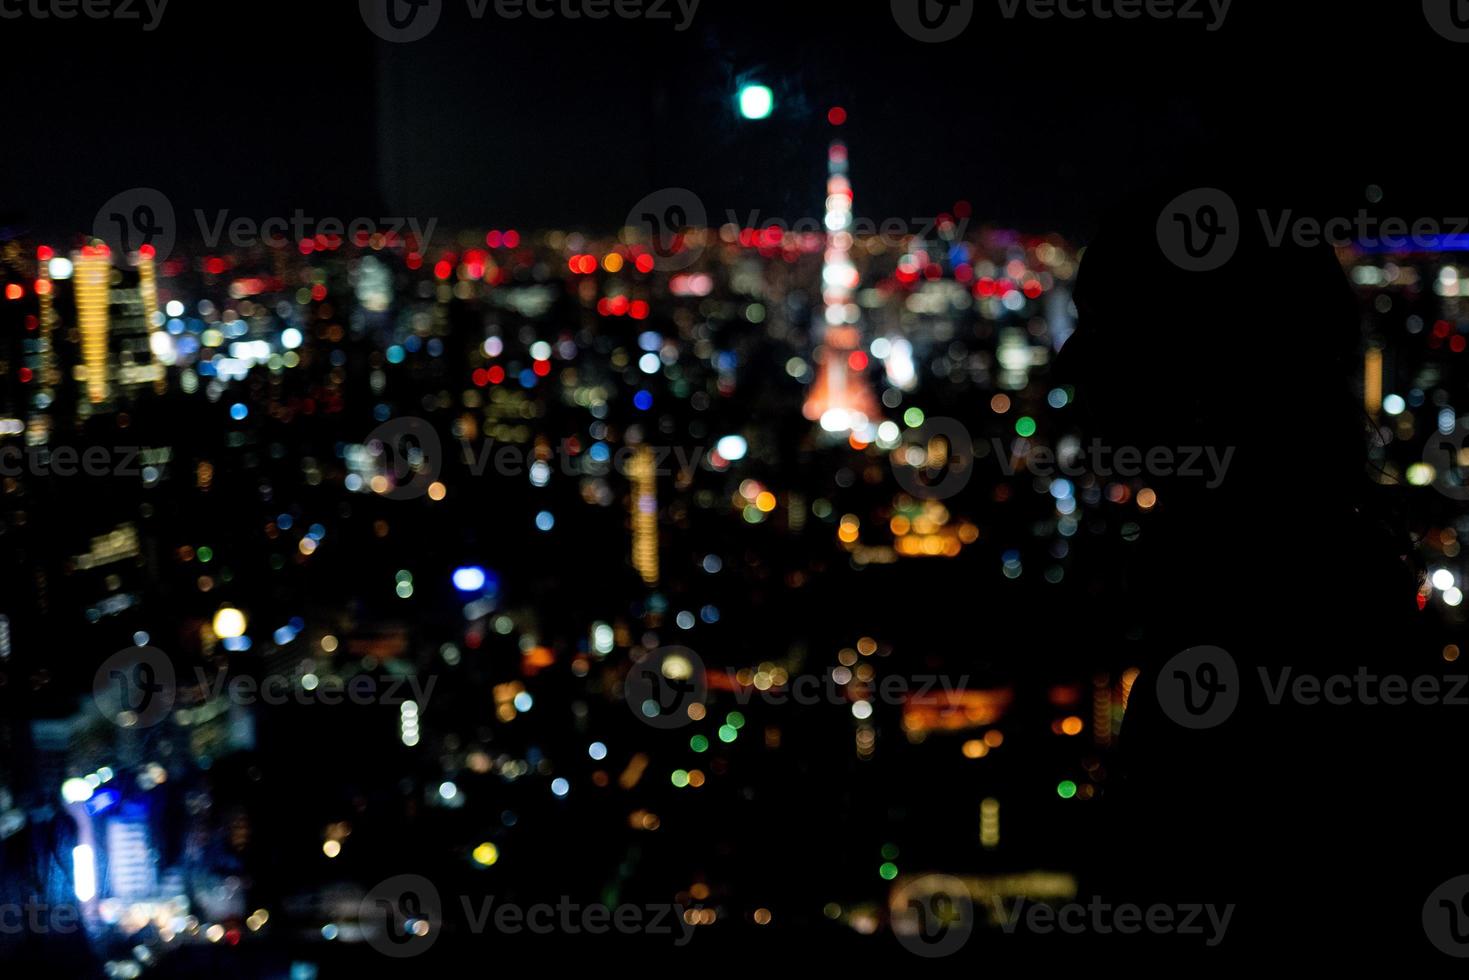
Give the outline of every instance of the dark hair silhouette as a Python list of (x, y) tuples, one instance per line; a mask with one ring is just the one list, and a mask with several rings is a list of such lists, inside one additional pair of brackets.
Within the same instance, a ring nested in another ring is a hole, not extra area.
[[(1427, 895), (1441, 869), (1424, 857), (1428, 838), (1402, 814), (1432, 809), (1430, 743), (1440, 721), (1410, 706), (1397, 712), (1360, 703), (1327, 711), (1267, 698), (1261, 677), (1281, 669), (1317, 675), (1429, 671), (1443, 664), (1410, 642), (1418, 622), (1411, 548), (1367, 465), (1370, 423), (1357, 387), (1363, 346), (1362, 314), (1334, 250), (1272, 240), (1263, 217), (1284, 212), (1256, 191), (1198, 179), (1140, 196), (1108, 220), (1083, 254), (1075, 297), (1079, 325), (1055, 365), (1062, 382), (1074, 386), (1076, 420), (1085, 438), (1119, 447), (1211, 447), (1232, 453), (1224, 481), (1212, 487), (1183, 475), (1149, 475), (1157, 500), (1124, 573), (1141, 675), (1134, 684), (1121, 734), (1123, 757), (1110, 797), (1118, 809), (1114, 847), (1124, 862), (1101, 882), (1140, 901), (1238, 902), (1235, 950), (1257, 955), (1270, 942), (1320, 951), (1323, 944), (1422, 942), (1414, 894)], [(1239, 705), (1226, 722), (1196, 730), (1169, 715), (1158, 694), (1172, 656), (1202, 645), (1225, 649), (1238, 669)], [(1179, 195), (1202, 185), (1228, 193), (1211, 219), (1229, 235), (1227, 260), (1197, 272), (1176, 261), (1160, 231)], [(1338, 902), (1284, 908), (1283, 901), (1304, 880), (1308, 892), (1398, 894), (1391, 920)], [(1365, 837), (1342, 810), (1342, 794), (1379, 794), (1393, 813), (1375, 813), (1372, 834)], [(1382, 756), (1358, 753), (1365, 737)]]

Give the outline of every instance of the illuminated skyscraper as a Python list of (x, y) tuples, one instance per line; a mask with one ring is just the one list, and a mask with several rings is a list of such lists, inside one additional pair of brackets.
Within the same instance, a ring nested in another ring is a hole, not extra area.
[[(64, 258), (57, 260), (51, 247), (43, 247), (38, 252), (38, 280), (39, 326), (40, 334), (38, 348), (40, 377), (42, 388), (48, 391), (56, 386), (59, 380), (53, 343), (53, 332), (57, 322), (54, 301), (54, 280), (58, 274), (63, 278), (70, 276), (72, 263)], [(53, 263), (59, 266), (53, 275)]]
[(656, 474), (655, 455), (650, 446), (638, 446), (629, 464), (629, 474), (632, 484), (632, 522), (633, 536), (632, 557), (633, 565), (647, 585), (656, 585), (659, 577)]
[(1364, 401), (1367, 412), (1375, 419), (1380, 415), (1383, 403), (1384, 367), (1384, 356), (1382, 348), (1373, 345), (1366, 352), (1364, 366)]
[(875, 397), (865, 375), (866, 354), (861, 350), (860, 309), (853, 300), (860, 276), (852, 260), (853, 193), (848, 176), (848, 157), (846, 145), (838, 141), (830, 145), (825, 221), (827, 241), (822, 270), (823, 316), (816, 377), (804, 406), (804, 417), (820, 423), (822, 430), (835, 436), (851, 433), (864, 441), (872, 441), (880, 412)]
[(109, 393), (108, 374), (111, 256), (107, 245), (84, 246), (75, 256), (75, 288), (77, 315), (82, 344), (82, 363), (87, 402), (94, 406), (105, 403)]
[[(149, 332), (149, 347), (155, 357), (162, 357), (164, 353), (172, 349), (172, 342), (164, 327), (165, 321), (159, 310), (155, 263), (156, 250), (150, 245), (143, 245), (137, 253), (136, 262), (139, 274), (139, 294), (142, 306), (142, 313)], [(160, 366), (154, 381), (154, 390), (161, 394), (165, 389), (165, 375)]]

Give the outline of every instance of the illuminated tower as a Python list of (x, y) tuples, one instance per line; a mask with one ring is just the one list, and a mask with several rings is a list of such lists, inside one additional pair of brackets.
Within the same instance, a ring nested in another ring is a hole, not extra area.
[(83, 370), (88, 402), (92, 405), (101, 405), (108, 397), (108, 374), (111, 256), (107, 245), (84, 246), (76, 255), (74, 276), (77, 313), (81, 336)]
[(1364, 366), (1364, 397), (1365, 407), (1370, 416), (1375, 419), (1381, 414), (1383, 400), (1384, 358), (1382, 347), (1372, 346), (1366, 352)]
[[(156, 251), (152, 245), (145, 244), (137, 251), (136, 262), (139, 274), (139, 289), (144, 319), (149, 331), (149, 345), (155, 357), (161, 357), (172, 348), (172, 340), (163, 328), (165, 321), (159, 310), (155, 263)], [(161, 394), (165, 391), (166, 376), (160, 366), (154, 385), (155, 391)]]
[(632, 563), (647, 585), (657, 585), (659, 576), (656, 477), (656, 465), (652, 448), (645, 445), (638, 447), (630, 461), (628, 471), (632, 483), (633, 531)]
[(54, 303), (54, 285), (53, 262), (57, 266), (55, 272), (62, 278), (70, 277), (72, 264), (66, 259), (57, 260), (52, 249), (48, 247), (38, 249), (38, 275), (39, 327), (40, 335), (38, 347), (40, 379), (43, 390), (50, 391), (60, 382), (56, 366), (53, 342), (53, 332), (57, 322)]
[(810, 421), (818, 421), (824, 431), (833, 435), (848, 435), (870, 442), (880, 413), (876, 399), (865, 375), (866, 355), (861, 349), (860, 311), (853, 299), (860, 276), (852, 260), (853, 193), (848, 176), (848, 157), (846, 145), (838, 140), (830, 145), (825, 221), (827, 240), (822, 269), (823, 317), (816, 375), (802, 412)]

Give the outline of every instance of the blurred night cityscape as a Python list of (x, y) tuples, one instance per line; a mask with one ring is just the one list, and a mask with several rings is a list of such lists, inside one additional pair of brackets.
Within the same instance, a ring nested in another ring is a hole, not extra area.
[[(1088, 443), (1074, 418), (1074, 388), (1052, 368), (1078, 323), (1072, 291), (1086, 263), (1085, 230), (1012, 229), (975, 197), (888, 222), (864, 208), (858, 112), (823, 85), (798, 99), (804, 120), (779, 153), (802, 162), (777, 193), (791, 219), (738, 218), (672, 179), (615, 198), (624, 226), (291, 218), (203, 241), (214, 223), (125, 178), (80, 195), (97, 223), (57, 232), (13, 185), (0, 225), (0, 951), (23, 976), (240, 976), (300, 979), (483, 963), (510, 949), (548, 959), (606, 945), (759, 958), (763, 949), (821, 948), (927, 966), (921, 900), (943, 882), (973, 899), (967, 956), (1003, 935), (992, 901), (1085, 902), (1104, 855), (1119, 740), (1143, 659), (1119, 569), (1166, 499), (1141, 462)], [(1425, 646), (1404, 656), (1407, 673), (1446, 670), (1461, 656), (1468, 455), (1458, 419), (1469, 355), (1469, 239), (1448, 234), (1391, 248), (1346, 241), (1334, 249), (1361, 309), (1354, 398), (1374, 425), (1373, 478), (1409, 501)], [(769, 69), (733, 78), (717, 95), (729, 126), (779, 124), (794, 95)], [(549, 932), (475, 923), (488, 898), (520, 908), (575, 903)], [(1294, 397), (1259, 337), (1261, 399)], [(590, 923), (627, 912), (652, 925), (603, 941)], [(1330, 575), (1294, 544), (1292, 590)], [(1209, 453), (1174, 462), (1222, 481), (1230, 459)], [(1382, 188), (1359, 182), (1353, 207), (1379, 201)]]

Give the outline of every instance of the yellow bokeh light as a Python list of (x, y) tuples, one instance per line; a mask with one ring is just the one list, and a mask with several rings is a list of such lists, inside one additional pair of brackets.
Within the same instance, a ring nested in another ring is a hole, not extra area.
[(225, 639), (236, 638), (244, 635), (246, 628), (246, 618), (242, 612), (230, 606), (224, 606), (217, 611), (213, 619), (212, 627), (216, 636)]

